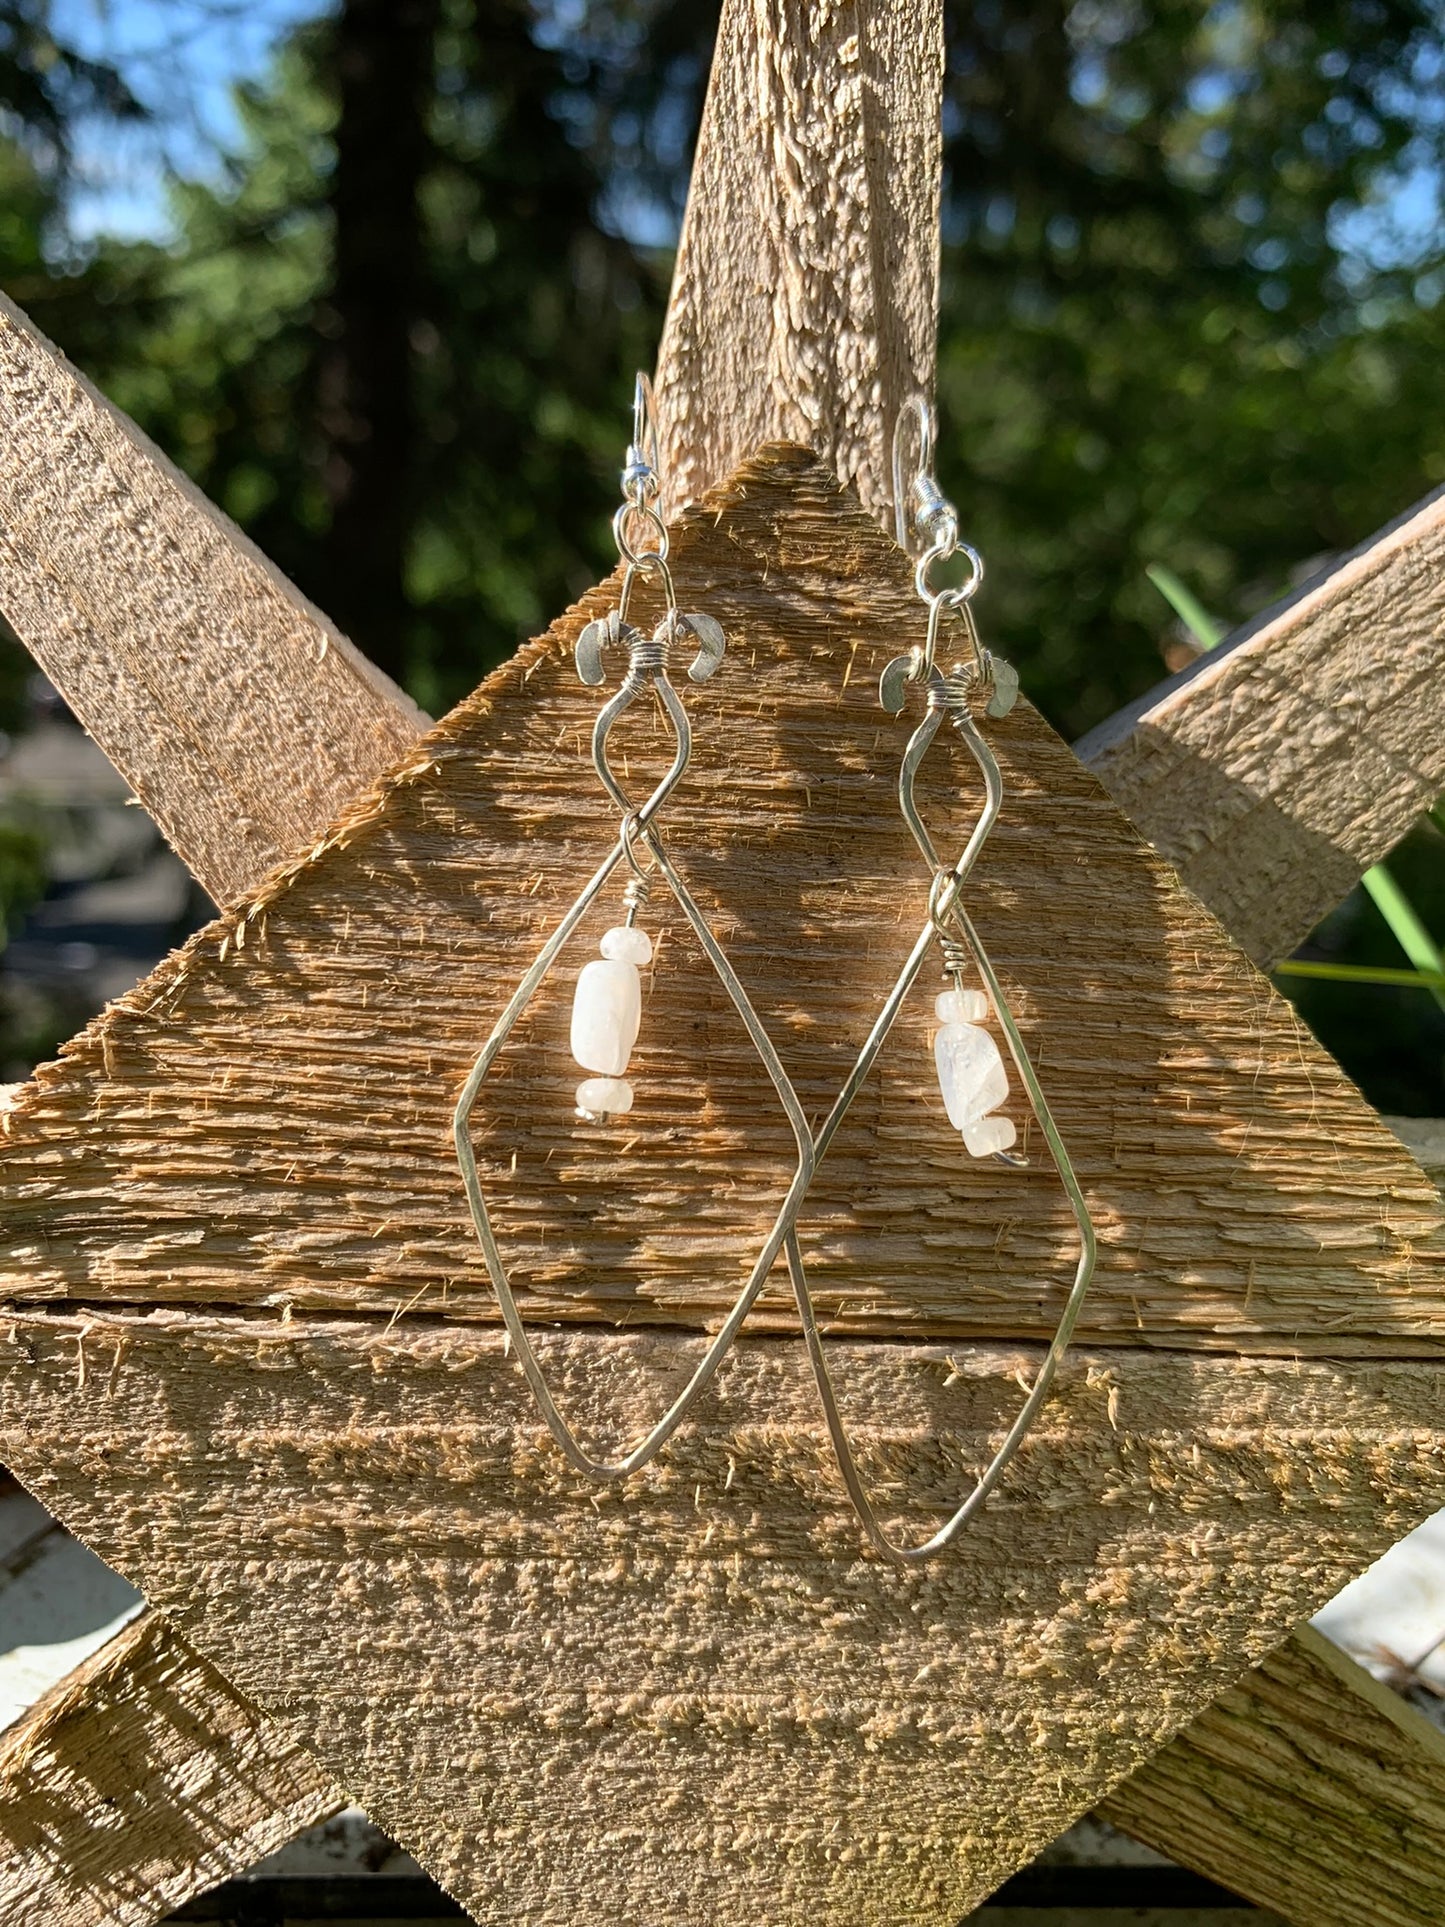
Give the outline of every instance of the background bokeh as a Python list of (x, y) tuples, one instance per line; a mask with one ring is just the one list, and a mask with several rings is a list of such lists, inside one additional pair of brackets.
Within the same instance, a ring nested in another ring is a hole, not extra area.
[[(609, 565), (608, 522), (634, 370), (654, 356), (717, 13), (706, 0), (341, 0), (0, 0), (0, 284), (366, 651), (438, 712)], [(1073, 737), (1140, 693), (1195, 646), (1147, 569), (1169, 569), (1223, 625), (1248, 617), (1445, 480), (1445, 238), (1439, 213), (1445, 129), (1445, 11), (1396, 1), (979, 0), (949, 7), (939, 469), (990, 569), (982, 620), (1046, 715)], [(1445, 1113), (1445, 1010), (1427, 989), (1281, 978), (1334, 1051), (1387, 1110)], [(14, 930), (55, 876), (56, 821), (13, 783), (0, 794), (0, 913)], [(1306, 955), (1344, 965), (1406, 962), (1374, 902), (1358, 894), (1317, 933)], [(75, 1007), (30, 985), (21, 1006), (0, 991), (0, 1055), (15, 1076), (70, 1028)], [(1399, 855), (1395, 870), (1427, 928), (1445, 930), (1445, 844), (1428, 820)], [(0, 726), (21, 737), (44, 696), (12, 643), (0, 674)]]

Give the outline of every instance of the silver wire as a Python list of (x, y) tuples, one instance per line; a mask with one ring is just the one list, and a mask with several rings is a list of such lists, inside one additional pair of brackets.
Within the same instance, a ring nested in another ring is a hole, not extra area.
[[(671, 646), (690, 633), (700, 650), (688, 673), (698, 681), (711, 674), (723, 654), (722, 630), (710, 616), (680, 615), (667, 558), (667, 531), (653, 504), (661, 494), (655, 468), (658, 440), (650, 384), (638, 376), (632, 444), (623, 477), (624, 504), (613, 524), (626, 568), (617, 610), (578, 637), (578, 667), (585, 683), (601, 681), (603, 646), (624, 641), (630, 653), (622, 685), (598, 713), (592, 735), (592, 762), (604, 789), (621, 814), (617, 842), (570, 906), (527, 971), (475, 1060), (453, 1112), (453, 1141), (474, 1228), (512, 1345), (547, 1424), (570, 1465), (599, 1483), (619, 1479), (645, 1466), (672, 1436), (709, 1384), (767, 1280), (811, 1180), (814, 1160), (810, 1128), (795, 1091), (741, 983), (663, 844), (655, 821), (688, 767), (692, 744), (690, 721), (667, 672)], [(470, 1119), (489, 1070), (549, 969), (620, 863), (632, 871), (623, 897), (630, 923), (651, 886), (634, 847), (639, 842), (674, 895), (707, 958), (726, 990), (782, 1103), (797, 1146), (797, 1166), (773, 1227), (726, 1319), (659, 1420), (620, 1457), (604, 1458), (588, 1453), (556, 1404), (517, 1301), (488, 1213), (470, 1133)], [(630, 796), (610, 765), (606, 743), (615, 724), (650, 689), (655, 691), (675, 737), (673, 763), (648, 797), (640, 803)], [(650, 636), (626, 626), (634, 582), (641, 573), (659, 577), (667, 608)], [(634, 548), (630, 516), (659, 538), (653, 549)]]
[[(944, 873), (950, 888), (938, 906), (940, 915), (952, 918), (978, 970), (1058, 1172), (1079, 1235), (1080, 1251), (1073, 1282), (1051, 1344), (1015, 1421), (969, 1495), (944, 1524), (920, 1545), (904, 1546), (887, 1536), (863, 1482), (838, 1403), (794, 1226), (785, 1241), (786, 1260), (812, 1368), (841, 1475), (871, 1545), (896, 1564), (920, 1563), (937, 1555), (958, 1537), (998, 1484), (1023, 1442), (1067, 1352), (1097, 1261), (1097, 1238), (1087, 1200), (986, 950), (962, 904), (962, 889), (1002, 808), (1002, 778), (995, 758), (967, 712), (951, 714), (984, 777), (986, 806), (957, 865)], [(867, 1076), (938, 934), (931, 915), (814, 1144), (815, 1164), (820, 1164), (847, 1110)], [(933, 707), (908, 744), (900, 776), (900, 802), (907, 822), (934, 877), (943, 869), (913, 796), (917, 771), (943, 720), (944, 709)]]
[[(904, 1545), (886, 1534), (862, 1477), (838, 1403), (796, 1229), (796, 1212), (783, 1245), (805, 1342), (841, 1476), (869, 1542), (878, 1553), (902, 1566), (932, 1559), (958, 1537), (993, 1492), (1020, 1448), (1047, 1396), (1071, 1340), (1097, 1261), (1097, 1237), (1088, 1203), (992, 964), (963, 903), (964, 886), (1003, 808), (1001, 768), (973, 719), (970, 698), (983, 691), (997, 699), (1008, 683), (982, 649), (968, 602), (982, 579), (982, 562), (957, 536), (956, 518), (932, 479), (933, 417), (927, 403), (917, 397), (899, 416), (893, 443), (895, 511), (901, 546), (911, 547), (907, 503), (920, 540), (929, 545), (918, 564), (915, 584), (929, 611), (926, 645), (889, 665), (879, 690), (886, 708), (901, 708), (907, 681), (926, 684), (927, 712), (907, 743), (899, 774), (899, 808), (930, 873), (928, 919), (813, 1144), (815, 1166), (821, 1163), (847, 1111), (867, 1077), (932, 947), (939, 943), (947, 969), (976, 965), (1057, 1171), (1075, 1222), (1080, 1248), (1074, 1278), (1050, 1345), (1014, 1422), (966, 1498), (934, 1533), (919, 1545)], [(915, 791), (919, 769), (946, 718), (961, 737), (984, 780), (984, 806), (959, 860), (950, 868), (942, 862), (919, 809)], [(971, 659), (945, 677), (934, 661), (941, 617), (949, 608), (962, 611)], [(948, 537), (975, 565), (962, 590), (932, 591), (927, 576)], [(902, 454), (905, 432), (913, 421), (919, 426), (918, 473), (910, 490), (903, 487)]]

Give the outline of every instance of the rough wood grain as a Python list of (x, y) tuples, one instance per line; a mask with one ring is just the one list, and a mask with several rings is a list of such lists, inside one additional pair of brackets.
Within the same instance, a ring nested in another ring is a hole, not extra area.
[(0, 297), (0, 609), (208, 891), (224, 902), (304, 843), (406, 748), (425, 720), (146, 439), (46, 342), (14, 307)]
[(1077, 749), (1123, 809), (1255, 960), (1267, 965), (1288, 954), (1445, 790), (1445, 496), (1424, 502), (1328, 575), (1082, 740)]
[(815, 448), (876, 512), (891, 501), (888, 441), (899, 408), (912, 394), (933, 392), (936, 348), (944, 38), (941, 0), (726, 0), (657, 370), (669, 492), (677, 503), (698, 500), (764, 441), (789, 438)]
[(1306, 1626), (1112, 1795), (1103, 1810), (1118, 1826), (1280, 1913), (1299, 1927), (1437, 1927), (1445, 1912), (1445, 1735)]
[[(230, 850), (220, 844), (203, 849), (200, 838), (188, 845), (181, 831), (183, 816), (171, 828), (214, 893), (223, 896), (254, 883), (267, 862), (276, 854), (276, 843), (267, 848), (265, 840), (245, 837)], [(311, 771), (304, 746), (289, 763), (270, 769), (263, 763), (229, 767), (224, 776), (239, 804), (240, 829), (255, 811), (264, 816), (274, 805), (276, 792), (306, 798)], [(1390, 825), (1402, 825), (1417, 807), (1420, 788), (1418, 776), (1407, 760), (1402, 766), (1377, 769), (1371, 788), (1372, 799), (1381, 797), (1388, 821), (1385, 831), (1373, 830), (1376, 840), (1365, 853), (1364, 861), (1373, 860), (1396, 832)], [(150, 788), (134, 757), (148, 753), (148, 745), (159, 740), (163, 750), (170, 737), (154, 735), (159, 717), (132, 706), (125, 728), (112, 721), (107, 739), (120, 764), (143, 791)], [(1307, 842), (1312, 812), (1321, 799), (1313, 793), (1296, 795), (1277, 785), (1294, 783), (1298, 771), (1276, 769), (1271, 775), (1277, 786), (1272, 793), (1273, 806), (1298, 819), (1295, 825)], [(1118, 790), (1145, 828), (1155, 827), (1153, 812), (1172, 813), (1172, 795), (1169, 785), (1128, 789), (1121, 783)], [(85, 603), (65, 574), (72, 561), (69, 552), (52, 551), (47, 559), (57, 572), (57, 581), (38, 586), (61, 600), (61, 605), (76, 608)], [(1227, 861), (1208, 874), (1201, 868), (1191, 879), (1196, 887), (1224, 908), (1220, 886), (1235, 887), (1237, 879)], [(215, 798), (224, 793), (220, 782), (201, 767), (188, 807), (215, 815)], [(258, 751), (265, 752), (269, 719), (257, 711), (238, 710), (240, 729), (253, 728)], [(119, 434), (122, 452), (139, 463), (148, 460), (133, 430), (118, 425), (106, 410), (112, 428)], [(1228, 752), (1228, 734), (1206, 734), (1190, 746), (1192, 755), (1204, 761), (1216, 748)], [(225, 733), (215, 733), (207, 742), (190, 744), (190, 753), (198, 758), (217, 748), (225, 759), (231, 748)], [(166, 640), (152, 629), (143, 630), (132, 639), (132, 650), (142, 651)], [(1287, 650), (1292, 644), (1289, 620), (1276, 624), (1270, 646)], [(1342, 868), (1331, 869), (1325, 885), (1337, 893), (1355, 879)], [(299, 841), (311, 837), (319, 827), (319, 815), (297, 824)], [(1268, 955), (1268, 948), (1248, 928), (1242, 932), (1258, 956)], [(399, 714), (394, 725), (400, 742), (414, 725), (411, 719)], [(39, 385), (44, 387), (45, 365), (37, 360), (30, 367)], [(41, 601), (39, 636), (51, 622)], [(128, 539), (122, 526), (113, 529), (115, 541), (122, 545)], [(336, 803), (334, 793), (326, 804), (310, 799), (318, 812)], [(1337, 751), (1348, 759), (1348, 737), (1340, 740)], [(1233, 845), (1235, 864), (1243, 851), (1237, 837)], [(315, 698), (318, 728), (323, 722), (319, 697)], [(186, 556), (176, 556), (177, 571), (183, 570)], [(1430, 592), (1428, 580), (1420, 585), (1426, 601)], [(1421, 531), (1428, 538), (1431, 526), (1424, 520)], [(234, 837), (238, 828), (232, 820), (227, 833)], [(1157, 837), (1163, 842), (1167, 831), (1158, 826)], [(92, 570), (91, 584), (105, 576)], [(1344, 778), (1355, 788), (1357, 777)], [(165, 477), (168, 486), (175, 487), (173, 478)], [(116, 693), (128, 701), (124, 688)], [(1246, 894), (1259, 888), (1248, 884)], [(1320, 910), (1330, 906), (1321, 900)]]
[[(496, 1303), (466, 1218), (448, 1135), (459, 1081), (543, 937), (616, 834), (584, 747), (597, 704), (570, 664), (576, 629), (617, 594), (612, 582), (492, 677), (324, 840), (196, 939), (33, 1081), (4, 1118), (0, 1258), (27, 1300), (248, 1305), (496, 1319)], [(1438, 1351), (1445, 1332), (1445, 1238), (1440, 1197), (1279, 998), (1154, 858), (1056, 736), (1023, 704), (994, 733), (1010, 800), (973, 884), (973, 908), (1030, 1038), (1099, 1225), (1103, 1255), (1081, 1332), (1134, 1342), (1285, 1352)], [(927, 881), (895, 811), (893, 780), (908, 726), (883, 717), (874, 687), (880, 665), (916, 627), (905, 560), (809, 454), (776, 446), (693, 516), (674, 546), (683, 604), (714, 610), (734, 638), (729, 663), (694, 701), (695, 764), (668, 815), (671, 845), (724, 936), (811, 1114), (823, 1115), (925, 915)], [(625, 1130), (578, 1127), (565, 1025), (572, 975), (617, 907), (620, 879), (535, 1001), (478, 1105), (477, 1150), (503, 1244), (534, 1318), (581, 1323), (707, 1326), (733, 1298), (792, 1173), (788, 1129), (732, 1011), (662, 894), (644, 917), (659, 942)], [(817, 1181), (801, 1226), (817, 1292), (838, 1330), (1032, 1339), (1052, 1332), (1072, 1268), (1072, 1224), (1051, 1167), (969, 1166), (941, 1115), (929, 1041), (936, 972), (928, 973)], [(939, 835), (961, 849), (977, 805), (946, 745), (929, 790)], [(652, 723), (623, 736), (635, 781), (658, 753)], [(754, 1323), (792, 1330), (791, 1301), (781, 1277)]]
[[(400, 1326), (310, 1318), (343, 1212), (350, 1310), (399, 1262), (445, 1271), (460, 1205), (445, 1148), (449, 1092), (550, 914), (537, 827), (567, 822), (555, 873), (582, 875), (604, 817), (576, 780), (575, 738), (591, 717), (565, 670), (566, 643), (607, 587), (445, 723), (307, 859), (272, 880), (24, 1092), (8, 1116), (5, 1264), (18, 1302), (0, 1448), (108, 1556), (279, 1714), (484, 1918), (532, 1865), (538, 1920), (576, 1916), (607, 1869), (638, 1911), (699, 1920), (719, 1892), (708, 1843), (731, 1810), (756, 1848), (731, 1876), (734, 1911), (785, 1920), (825, 1907), (841, 1919), (942, 1918), (978, 1897), (1438, 1498), (1441, 1473), (1423, 1366), (1086, 1354), (985, 1535), (961, 1558), (899, 1583), (858, 1557), (855, 1524), (837, 1504), (796, 1343), (755, 1339), (728, 1373), (710, 1417), (630, 1494), (574, 1490), (497, 1346), (456, 1283)], [(1265, 1201), (1270, 1291), (1303, 1245), (1314, 1285), (1290, 1306), (1290, 1349), (1348, 1350), (1422, 1318), (1434, 1190), (1037, 721), (1023, 712), (999, 733), (1028, 860), (979, 877), (976, 910), (1033, 1022), (1064, 1043), (1044, 1061), (1069, 1133), (1087, 1146), (1102, 1070), (1142, 1065), (1139, 1122), (1111, 1096), (1105, 1154), (1081, 1159), (1104, 1208), (1136, 1158), (1160, 1157), (1137, 1182), (1153, 1201), (1227, 1182), (1234, 1231)], [(698, 703), (699, 776), (671, 831), (701, 889), (722, 900), (735, 951), (816, 1098), (839, 1076), (839, 1037), (879, 993), (900, 951), (895, 844), (877, 838), (893, 775), (866, 685), (906, 617), (907, 571), (864, 515), (801, 450), (770, 450), (692, 522), (674, 551), (684, 596), (725, 616), (747, 705)], [(698, 1111), (712, 1154), (670, 1179), (604, 1140), (606, 1179), (622, 1215), (566, 1210), (586, 1187), (558, 1124), (573, 1074), (547, 1044), (539, 1080), (508, 1079), (498, 1117), (511, 1145), (553, 1149), (576, 1295), (547, 1299), (547, 1316), (616, 1321), (605, 1267), (658, 1260), (627, 1211), (640, 1193), (655, 1237), (661, 1185), (676, 1186), (671, 1258), (726, 1278), (720, 1222), (749, 1207), (715, 1183), (769, 1150), (755, 1090), (680, 943), (664, 941), (650, 1009), (690, 1052), (681, 1074), (658, 1049), (651, 1148), (678, 1155), (676, 1112)], [(1034, 1354), (872, 1344), (842, 1353), (852, 1417), (909, 1520), (941, 1505), (996, 1431)], [(920, 1076), (905, 1058), (860, 1120), (859, 1171), (926, 1229), (918, 1276), (934, 1277), (948, 1166)], [(654, 1402), (694, 1339), (547, 1338), (564, 1403), (591, 1436)], [(941, 1307), (985, 1336), (1018, 1320), (974, 1246)], [(1029, 1242), (967, 1178), (951, 1208), (1005, 1250), (1056, 1251), (1059, 1231), (1042, 1205)], [(1238, 1262), (1205, 1203), (1177, 1292), (1185, 1308)], [(63, 1249), (85, 1255), (62, 1285), (86, 1310), (53, 1320), (32, 1309)], [(1170, 1280), (1171, 1248), (1130, 1225), (1130, 1276)], [(894, 1278), (872, 1254), (866, 1287), (877, 1324), (900, 1326)], [(866, 1274), (878, 1221), (842, 1234), (843, 1192), (829, 1231)], [(160, 1260), (186, 1310), (135, 1315)], [(1396, 1280), (1379, 1229), (1421, 1227)], [(854, 881), (845, 941), (826, 941), (842, 875)], [(1192, 1328), (1161, 1294), (1153, 1338)], [(661, 1303), (678, 1324), (708, 1313), (677, 1291)], [(1348, 1299), (1359, 1266), (1373, 1277), (1368, 1313)], [(249, 1306), (225, 1318), (205, 1311), (206, 1294)], [(984, 1736), (1022, 1732), (1037, 1746), (997, 1749)], [(1301, 1175), (1287, 1212), (1277, 1202), (1294, 1158)], [(654, 1828), (643, 1795), (672, 1782)], [(792, 921), (807, 941), (774, 962)], [(757, 1770), (762, 1735), (786, 1755)], [(1169, 1142), (1181, 1114), (1200, 1141)]]
[(202, 1889), (243, 1870), (345, 1802), (311, 1758), (235, 1691), (213, 1667), (152, 1615), (128, 1627), (42, 1702), (0, 1742), (0, 1915), (9, 1927), (147, 1927)]
[[(353, 1796), (484, 1921), (567, 1927), (601, 1912), (701, 1927), (720, 1918), (953, 1926), (964, 1912), (1438, 1500), (1441, 1484), (1438, 1372), (1418, 1364), (1270, 1361), (1118, 1351), (1078, 1354), (1011, 1480), (958, 1556), (907, 1575), (860, 1557), (797, 1343), (755, 1337), (728, 1364), (702, 1419), (626, 1492), (598, 1490), (567, 1472), (497, 1331), (256, 1315), (40, 1313), (0, 1324), (0, 1454), (258, 1701), (328, 1763)], [(1028, 1351), (843, 1342), (841, 1362), (871, 1471), (920, 1514), (952, 1492), (1012, 1410)], [(695, 1340), (569, 1332), (541, 1340), (555, 1384), (586, 1425), (651, 1408), (656, 1370), (675, 1371)]]

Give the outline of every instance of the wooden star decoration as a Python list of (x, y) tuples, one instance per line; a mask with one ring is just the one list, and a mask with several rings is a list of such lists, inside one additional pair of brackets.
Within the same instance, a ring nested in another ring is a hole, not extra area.
[[(955, 1920), (1445, 1495), (1433, 1366), (1445, 1322), (1438, 1195), (1325, 1054), (1026, 703), (993, 730), (1009, 799), (970, 892), (1101, 1227), (1100, 1273), (1058, 1392), (1000, 1493), (956, 1552), (905, 1575), (866, 1556), (834, 1472), (781, 1273), (695, 1420), (635, 1481), (602, 1491), (568, 1473), (504, 1347), (447, 1140), (457, 1086), (519, 975), (616, 830), (585, 751), (597, 699), (574, 680), (571, 643), (617, 596), (610, 581), (486, 682), (308, 854), (228, 911), (38, 1076), (8, 1120), (0, 1187), (11, 1308), (0, 1331), (0, 1456), (306, 1746), (480, 1919), (571, 1923), (583, 1907), (711, 1922), (724, 1858), (732, 1897), (760, 1919)], [(920, 627), (908, 564), (812, 455), (771, 445), (690, 516), (674, 547), (682, 603), (717, 614), (730, 639), (723, 671), (690, 699), (696, 759), (666, 818), (669, 845), (725, 942), (811, 1115), (821, 1117), (924, 914), (926, 889), (892, 799), (903, 730), (876, 707), (876, 672)], [(563, 1013), (578, 949), (535, 1002), (479, 1108), (476, 1145), (502, 1240), (564, 1408), (594, 1441), (636, 1433), (732, 1300), (789, 1178), (790, 1135), (726, 998), (657, 894), (654, 963), (626, 1128), (577, 1125)], [(1022, 1173), (969, 1163), (941, 1119), (927, 1046), (930, 976), (816, 1181), (801, 1228), (848, 1410), (872, 1482), (913, 1528), (949, 1505), (1010, 1418), (1067, 1290), (1070, 1221), (1045, 1157)], [(940, 775), (929, 808), (958, 846), (978, 799)], [(658, 749), (643, 722), (628, 753), (643, 772)]]

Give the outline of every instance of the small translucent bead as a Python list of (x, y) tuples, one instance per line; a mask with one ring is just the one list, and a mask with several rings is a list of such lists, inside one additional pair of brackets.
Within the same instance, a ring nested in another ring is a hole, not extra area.
[(990, 1013), (989, 999), (982, 991), (971, 989), (962, 990), (952, 989), (940, 993), (935, 1001), (934, 1010), (937, 1017), (942, 1023), (980, 1023), (986, 1020)]
[(620, 926), (607, 930), (600, 939), (599, 948), (602, 956), (607, 959), (627, 962), (637, 966), (644, 966), (651, 962), (653, 951), (652, 941), (647, 933), (634, 927)]
[(988, 1031), (968, 1023), (949, 1023), (937, 1032), (934, 1045), (935, 1060), (941, 1090), (951, 1125), (961, 1131), (984, 1118), (1002, 1103), (1009, 1093), (1008, 1079), (997, 1046)]
[(579, 1113), (594, 1116), (623, 1116), (631, 1110), (634, 1100), (633, 1088), (626, 1079), (612, 1077), (596, 1077), (583, 1081), (576, 1089), (576, 1105)]
[(962, 1135), (966, 1149), (974, 1158), (983, 1158), (1011, 1148), (1016, 1141), (1016, 1128), (1008, 1118), (993, 1114), (963, 1128)]
[(641, 980), (636, 964), (601, 957), (586, 964), (577, 979), (569, 1039), (574, 1060), (584, 1069), (615, 1079), (625, 1073), (641, 1022)]

